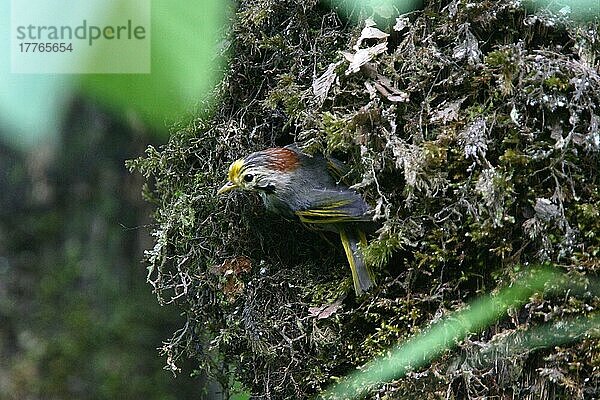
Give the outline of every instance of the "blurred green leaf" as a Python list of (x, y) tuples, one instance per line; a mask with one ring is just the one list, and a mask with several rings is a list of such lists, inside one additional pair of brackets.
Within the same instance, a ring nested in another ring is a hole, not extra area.
[[(224, 60), (219, 54), (220, 37), (226, 28), (226, 18), (229, 2), (217, 0), (205, 0), (194, 2), (179, 0), (152, 0), (150, 36), (151, 44), (151, 74), (89, 74), (85, 75), (13, 74), (10, 70), (10, 24), (0, 24), (0, 52), (5, 55), (0, 61), (0, 135), (4, 136), (7, 142), (20, 147), (30, 147), (42, 142), (53, 142), (64, 117), (64, 112), (71, 97), (83, 94), (100, 101), (122, 116), (127, 117), (135, 116), (166, 136), (168, 126), (198, 113), (198, 104), (210, 98), (213, 88), (220, 78)], [(99, 11), (90, 4), (89, 13), (108, 13), (108, 16), (93, 14), (100, 20), (110, 21), (110, 15), (118, 15), (125, 7), (135, 8), (135, 0), (119, 3), (118, 9)], [(0, 12), (4, 15), (10, 15), (10, 1), (0, 2)], [(64, 12), (68, 14), (68, 10), (58, 9), (48, 2), (48, 12)], [(111, 56), (103, 53), (99, 45), (94, 58)]]
[(342, 11), (348, 18), (356, 18), (361, 14), (357, 11), (363, 10), (367, 10), (380, 17), (387, 18), (397, 17), (398, 16), (415, 10), (421, 8), (423, 4), (422, 0), (344, 0), (326, 0), (326, 3), (333, 9)]
[(532, 11), (542, 8), (545, 8), (559, 16), (568, 17), (579, 20), (592, 20), (598, 17), (600, 12), (600, 1), (596, 0), (572, 0), (568, 1), (564, 0), (529, 0), (523, 3)]
[(214, 0), (205, 0), (197, 2), (157, 0), (152, 0), (151, 51), (151, 74), (84, 75), (81, 82), (86, 92), (122, 112), (134, 112), (151, 125), (166, 132), (165, 127), (186, 115), (191, 116), (198, 113), (197, 107), (198, 103), (209, 99), (214, 85), (218, 82), (224, 61), (218, 54), (219, 38), (225, 30), (225, 19), (228, 2)]
[[(562, 275), (550, 270), (540, 270), (510, 287), (500, 290), (498, 294), (484, 297), (473, 302), (467, 309), (453, 313), (442, 320), (434, 324), (426, 331), (413, 337), (405, 343), (390, 351), (388, 356), (375, 359), (348, 376), (325, 393), (323, 398), (359, 398), (378, 385), (404, 376), (409, 370), (421, 367), (451, 348), (459, 341), (463, 340), (468, 334), (476, 332), (492, 324), (505, 314), (509, 308), (516, 307), (536, 293), (542, 293), (547, 283), (553, 283), (556, 288), (568, 285), (568, 279), (563, 279)], [(523, 341), (533, 348), (548, 347), (571, 341), (600, 323), (600, 316), (596, 315), (590, 318), (581, 318), (563, 323), (570, 328), (561, 331), (545, 326), (538, 327), (526, 334)], [(598, 290), (598, 284), (593, 287)]]
[[(0, 135), (4, 136), (8, 144), (21, 148), (31, 146), (38, 142), (42, 137), (52, 138), (56, 133), (61, 122), (60, 111), (67, 101), (71, 83), (67, 76), (18, 74), (11, 74), (10, 69), (10, 24), (6, 23), (0, 24), (0, 59)], [(10, 16), (10, 1), (0, 1), (0, 15)]]

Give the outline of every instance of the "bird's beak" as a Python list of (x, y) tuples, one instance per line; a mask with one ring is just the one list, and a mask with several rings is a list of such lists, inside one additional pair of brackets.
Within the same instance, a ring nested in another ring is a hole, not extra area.
[(238, 187), (236, 184), (229, 181), (218, 190), (217, 194), (220, 195), (224, 193), (228, 192), (237, 188)]

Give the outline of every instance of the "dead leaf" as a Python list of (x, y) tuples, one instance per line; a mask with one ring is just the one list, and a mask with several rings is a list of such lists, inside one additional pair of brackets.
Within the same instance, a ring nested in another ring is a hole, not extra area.
[(310, 316), (315, 317), (318, 319), (324, 319), (328, 318), (340, 309), (341, 305), (341, 299), (331, 304), (326, 304), (316, 307), (311, 307), (308, 309)]
[(382, 95), (390, 101), (395, 102), (405, 102), (409, 100), (409, 94), (396, 88), (392, 83), (389, 78), (382, 75), (378, 75), (377, 80), (374, 84), (374, 88)]
[(369, 93), (370, 99), (374, 99), (377, 95), (377, 92), (374, 86), (371, 82), (367, 81), (365, 81), (364, 84), (367, 91)]
[(462, 103), (466, 99), (463, 98), (453, 102), (446, 102), (446, 101), (439, 105), (438, 110), (434, 112), (431, 118), (431, 121), (434, 122), (440, 121), (445, 124), (450, 121), (456, 121), (458, 118), (458, 112)]
[(236, 299), (236, 297), (243, 293), (245, 286), (244, 282), (238, 279), (234, 276), (230, 276), (225, 283), (222, 288), (223, 292), (231, 303)]
[(315, 96), (319, 104), (322, 104), (325, 99), (326, 98), (331, 87), (337, 77), (335, 70), (341, 63), (340, 62), (330, 64), (325, 72), (319, 77), (314, 80), (312, 84), (312, 89)]
[(360, 49), (355, 53), (344, 52), (342, 53), (346, 59), (350, 64), (344, 74), (348, 75), (359, 71), (361, 66), (365, 64), (371, 60), (376, 55), (383, 53), (387, 50), (387, 42), (384, 42), (369, 48)]
[(354, 50), (358, 51), (364, 40), (371, 39), (385, 39), (390, 35), (382, 31), (377, 28), (370, 26), (363, 28), (363, 29), (359, 38), (356, 43), (353, 47)]
[(224, 261), (221, 265), (215, 266), (211, 269), (211, 272), (217, 275), (221, 275), (225, 276), (232, 275), (238, 275), (242, 273), (249, 272), (252, 268), (252, 264), (251, 260), (247, 257), (243, 256), (237, 256), (237, 257), (230, 259)]
[(471, 65), (475, 65), (481, 62), (482, 55), (477, 38), (468, 30), (467, 26), (464, 33), (465, 37), (464, 40), (453, 49), (453, 58), (460, 60), (466, 58)]
[(397, 19), (396, 17), (396, 22), (393, 28), (396, 31), (401, 31), (406, 28), (410, 26), (410, 22), (409, 18), (405, 17), (398, 17)]

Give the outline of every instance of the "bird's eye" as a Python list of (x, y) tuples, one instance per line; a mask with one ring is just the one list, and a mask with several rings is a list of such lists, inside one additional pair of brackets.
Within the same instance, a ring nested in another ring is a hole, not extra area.
[(253, 181), (254, 177), (255, 176), (251, 174), (247, 174), (243, 176), (243, 180), (248, 183)]

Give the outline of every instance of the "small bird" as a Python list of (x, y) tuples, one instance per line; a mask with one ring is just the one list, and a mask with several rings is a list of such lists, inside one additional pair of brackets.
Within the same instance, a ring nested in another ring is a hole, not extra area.
[(284, 147), (275, 147), (252, 153), (242, 159), (238, 159), (231, 164), (228, 171), (228, 182), (217, 191), (219, 195), (235, 189), (258, 192), (268, 210), (287, 218), (296, 219), (310, 227), (339, 233), (352, 273), (355, 292), (358, 297), (375, 285), (373, 276), (358, 248), (358, 243), (366, 246), (366, 236), (361, 228), (372, 224), (369, 207), (359, 194), (339, 182), (344, 173), (345, 167), (340, 161), (318, 155), (310, 156), (301, 152), (295, 144)]

